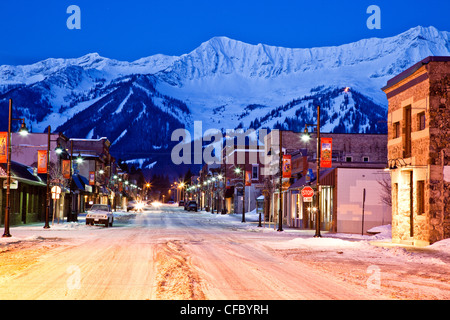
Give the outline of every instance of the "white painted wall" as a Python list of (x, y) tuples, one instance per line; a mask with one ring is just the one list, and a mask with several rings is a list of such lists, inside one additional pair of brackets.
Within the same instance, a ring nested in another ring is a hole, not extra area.
[(366, 193), (364, 209), (364, 233), (371, 228), (376, 226), (390, 224), (392, 220), (391, 207), (383, 203), (381, 199), (382, 186), (377, 182), (383, 179), (390, 179), (390, 173), (381, 169), (353, 168), (337, 168), (337, 232), (350, 233), (362, 233), (363, 190), (366, 189)]

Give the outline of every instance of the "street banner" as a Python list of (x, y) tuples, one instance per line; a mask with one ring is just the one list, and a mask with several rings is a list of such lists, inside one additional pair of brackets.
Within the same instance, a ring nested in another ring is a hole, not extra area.
[(8, 142), (7, 140), (8, 132), (0, 132), (0, 163), (7, 163), (7, 150)]
[(252, 176), (251, 171), (245, 171), (245, 186), (251, 186), (251, 180)]
[(291, 155), (283, 155), (282, 171), (283, 177), (284, 178), (291, 178)]
[(89, 174), (89, 185), (95, 185), (95, 173), (94, 171), (90, 171)]
[(38, 174), (47, 173), (47, 150), (38, 150), (38, 159), (37, 164)]
[(324, 168), (331, 168), (332, 166), (332, 138), (321, 138), (321, 157), (320, 166)]
[(70, 160), (62, 160), (62, 173), (64, 178), (66, 179), (70, 179)]
[(231, 186), (231, 179), (227, 178), (226, 181), (226, 188), (230, 188)]

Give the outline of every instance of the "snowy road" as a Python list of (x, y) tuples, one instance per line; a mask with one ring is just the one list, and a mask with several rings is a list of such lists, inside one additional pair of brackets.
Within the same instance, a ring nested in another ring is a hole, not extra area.
[[(232, 299), (290, 299), (388, 299), (397, 296), (381, 286), (386, 276), (375, 278), (377, 272), (367, 273), (367, 264), (344, 259), (337, 261), (347, 249), (325, 248), (313, 250), (309, 247), (301, 246), (297, 249), (282, 247), (298, 238), (298, 234), (280, 232), (248, 226), (252, 224), (229, 220), (229, 216), (214, 215), (207, 213), (189, 213), (176, 206), (165, 206), (137, 214), (135, 219), (125, 221), (117, 219), (114, 228), (92, 227), (81, 225), (77, 228), (44, 230), (40, 227), (19, 227), (12, 230), (18, 241), (2, 244), (0, 272), (0, 299)], [(440, 285), (439, 294), (448, 299), (450, 290), (446, 276), (448, 264), (444, 262), (436, 267), (444, 280), (427, 278), (427, 285), (436, 290), (436, 283)], [(320, 263), (320, 258), (325, 252), (329, 252), (340, 272), (333, 272), (325, 258), (326, 267)], [(350, 248), (371, 254), (384, 252), (379, 248)], [(341, 276), (342, 271), (349, 273), (349, 280)], [(356, 275), (350, 280), (350, 273), (354, 270)]]

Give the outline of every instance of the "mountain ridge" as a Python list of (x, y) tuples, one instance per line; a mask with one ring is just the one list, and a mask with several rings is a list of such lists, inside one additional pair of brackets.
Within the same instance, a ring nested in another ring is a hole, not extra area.
[[(288, 48), (259, 44), (249, 44), (223, 36), (210, 38), (188, 53), (179, 56), (153, 55), (129, 62), (106, 58), (94, 53), (71, 59), (51, 58), (28, 65), (16, 66), (0, 65), (0, 111), (7, 111), (8, 98), (13, 98), (15, 115), (26, 118), (33, 130), (43, 132), (50, 123), (53, 128), (78, 138), (109, 136), (114, 150), (126, 159), (139, 158), (143, 160), (148, 152), (148, 164), (155, 164), (154, 154), (170, 154), (170, 130), (181, 128), (192, 130), (194, 120), (202, 121), (204, 130), (212, 128), (221, 129), (275, 127), (290, 129), (301, 128), (304, 121), (314, 116), (314, 107), (319, 103), (324, 104), (322, 124), (329, 132), (348, 130), (354, 132), (386, 133), (386, 126), (376, 124), (386, 120), (387, 99), (381, 89), (390, 78), (430, 55), (450, 55), (450, 33), (431, 27), (418, 26), (393, 37), (363, 39), (355, 42), (338, 46), (310, 48)], [(133, 141), (139, 141), (139, 150), (133, 154)], [(0, 119), (0, 127), (6, 127), (5, 119)], [(343, 88), (350, 88), (350, 93), (345, 93)]]

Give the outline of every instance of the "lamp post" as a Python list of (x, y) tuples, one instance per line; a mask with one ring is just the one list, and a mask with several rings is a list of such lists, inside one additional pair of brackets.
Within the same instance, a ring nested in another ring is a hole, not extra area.
[(50, 152), (50, 141), (51, 127), (49, 124), (48, 128), (47, 153), (46, 172), (47, 170), (46, 187), (46, 206), (45, 223), (44, 228), (46, 229), (50, 228), (49, 224), (49, 220), (50, 200), (50, 179), (49, 168), (49, 164), (50, 156), (49, 158)]
[(20, 135), (25, 135), (28, 133), (28, 129), (26, 128), (24, 119), (12, 119), (12, 99), (9, 99), (9, 114), (8, 123), (7, 146), (8, 144), (7, 151), (7, 177), (6, 182), (7, 186), (6, 191), (6, 203), (5, 212), (4, 229), (4, 233), (2, 237), (11, 237), (10, 230), (10, 224), (9, 220), (10, 216), (10, 194), (11, 172), (11, 153), (12, 149), (11, 142), (11, 128), (12, 120), (18, 121), (22, 121), (21, 127), (19, 131)]
[[(321, 237), (320, 228), (321, 221), (320, 220), (320, 106), (317, 106), (317, 154), (316, 158), (317, 170), (317, 177), (316, 181), (317, 187), (317, 200), (316, 221), (316, 228), (314, 237)], [(302, 140), (306, 142), (307, 141), (309, 141), (310, 137), (308, 133), (307, 126), (315, 126), (311, 124), (305, 124), (305, 128), (304, 133), (302, 136)]]
[(245, 219), (245, 187), (246, 181), (245, 170), (243, 170), (239, 167), (236, 167), (234, 171), (235, 171), (236, 174), (240, 174), (242, 171), (243, 177), (243, 204), (242, 221), (241, 221), (242, 223), (246, 222)]

